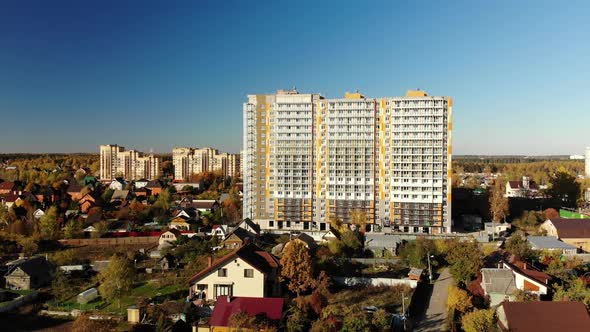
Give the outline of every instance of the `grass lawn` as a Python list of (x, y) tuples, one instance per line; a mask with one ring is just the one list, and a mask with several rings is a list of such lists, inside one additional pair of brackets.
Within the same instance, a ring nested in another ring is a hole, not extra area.
[(172, 285), (160, 286), (155, 283), (145, 282), (137, 284), (128, 295), (124, 296), (119, 300), (114, 300), (102, 309), (104, 311), (116, 313), (125, 314), (129, 306), (134, 305), (142, 298), (148, 298), (155, 303), (162, 303), (166, 301), (184, 301), (188, 291), (187, 287), (180, 285)]

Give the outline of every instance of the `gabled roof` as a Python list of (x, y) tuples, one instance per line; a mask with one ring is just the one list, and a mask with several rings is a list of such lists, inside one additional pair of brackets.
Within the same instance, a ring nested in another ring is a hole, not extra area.
[(237, 227), (240, 227), (245, 229), (249, 227), (249, 228), (253, 229), (256, 234), (256, 235), (260, 235), (260, 231), (261, 231), (260, 225), (259, 225), (255, 223), (251, 220), (247, 218), (248, 219), (244, 219)]
[(173, 233), (176, 237), (177, 238), (181, 236), (181, 231), (177, 229), (173, 228), (161, 234), (164, 234), (168, 232)]
[(128, 198), (129, 194), (129, 190), (116, 190), (113, 193), (112, 197), (111, 195), (111, 202), (115, 200), (123, 200)]
[(236, 227), (236, 228), (226, 235), (224, 241), (228, 239), (233, 235), (237, 236), (239, 239), (243, 241), (247, 239), (247, 238), (251, 238), (251, 239), (255, 237), (255, 235), (244, 229), (239, 227)]
[(517, 289), (514, 278), (513, 272), (509, 269), (485, 268), (481, 269), (482, 279), (482, 286), (487, 293), (510, 295), (514, 293)]
[(209, 325), (213, 327), (225, 327), (229, 326), (229, 320), (232, 315), (240, 312), (244, 312), (251, 316), (264, 315), (270, 320), (278, 320), (282, 319), (284, 300), (283, 298), (264, 298), (242, 297), (235, 297), (219, 296), (217, 300), (209, 322)]
[(190, 202), (190, 207), (192, 207), (198, 209), (211, 209), (217, 204), (218, 204), (216, 200), (192, 200), (192, 202)]
[(149, 181), (146, 186), (148, 188), (160, 188), (162, 187), (159, 181), (155, 180), (151, 180), (153, 181)]
[(0, 190), (13, 190), (16, 186), (17, 185), (13, 182), (8, 181), (0, 183)]
[[(523, 181), (509, 181), (510, 188), (513, 189), (517, 189), (524, 190), (525, 188), (523, 184)], [(529, 190), (538, 190), (539, 188), (535, 181), (530, 180), (529, 183)]]
[(279, 261), (273, 256), (252, 243), (247, 243), (229, 253), (213, 263), (212, 265), (199, 272), (189, 280), (191, 284), (200, 279), (206, 276), (217, 269), (219, 267), (229, 261), (236, 258), (240, 258), (262, 273), (267, 274), (279, 267)]
[(510, 263), (506, 261), (504, 261), (505, 266), (516, 273), (526, 277), (534, 280), (546, 286), (547, 286), (552, 277), (545, 273), (535, 268), (531, 265), (526, 262), (518, 261), (514, 261)]
[(549, 219), (556, 229), (558, 234), (558, 238), (590, 238), (590, 220), (586, 219), (577, 219), (557, 218)]
[(68, 187), (66, 191), (69, 193), (70, 192), (82, 192), (80, 191), (84, 188), (82, 186), (75, 182), (72, 182)]
[(32, 277), (39, 277), (46, 274), (50, 273), (54, 269), (53, 265), (49, 262), (42, 256), (36, 256), (29, 259), (24, 260), (20, 260), (14, 263), (6, 274), (6, 276), (10, 275), (14, 270), (14, 269), (19, 268), (28, 275)]
[(505, 322), (500, 318), (500, 324), (504, 330), (524, 332), (531, 332), (580, 331), (590, 331), (590, 318), (583, 303), (579, 302), (561, 302), (539, 301), (534, 301), (530, 302), (503, 302), (499, 310), (503, 310), (505, 315)]

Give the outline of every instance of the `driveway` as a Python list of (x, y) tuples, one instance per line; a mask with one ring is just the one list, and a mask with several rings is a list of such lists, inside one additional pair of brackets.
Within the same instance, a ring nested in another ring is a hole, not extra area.
[(428, 332), (441, 331), (445, 331), (447, 326), (446, 325), (447, 312), (446, 305), (448, 294), (448, 287), (453, 284), (453, 279), (447, 267), (441, 271), (439, 278), (435, 282), (425, 316), (415, 326), (414, 331)]

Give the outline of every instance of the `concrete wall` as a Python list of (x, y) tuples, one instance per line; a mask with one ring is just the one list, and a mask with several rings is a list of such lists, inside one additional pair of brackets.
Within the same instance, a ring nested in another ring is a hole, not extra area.
[(359, 286), (376, 286), (383, 285), (387, 286), (406, 285), (416, 289), (417, 285), (417, 281), (415, 280), (404, 279), (386, 278), (378, 278), (356, 277), (333, 277), (334, 282), (339, 285), (342, 285), (350, 287)]

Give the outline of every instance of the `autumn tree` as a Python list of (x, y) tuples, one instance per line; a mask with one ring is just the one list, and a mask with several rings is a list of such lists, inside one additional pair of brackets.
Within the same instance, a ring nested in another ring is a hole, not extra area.
[(313, 275), (313, 271), (311, 259), (308, 249), (302, 241), (290, 241), (286, 245), (280, 261), (281, 267), (281, 275), (282, 279), (288, 281), (287, 285), (290, 291), (294, 292), (298, 296), (303, 292), (305, 292), (312, 288), (315, 282)]
[(517, 232), (511, 235), (506, 242), (505, 247), (506, 251), (513, 255), (517, 256), (524, 260), (532, 260), (538, 258), (536, 253), (531, 247), (529, 243), (522, 235)]
[(489, 332), (496, 331), (495, 314), (494, 309), (489, 309), (477, 310), (477, 309), (473, 311), (465, 314), (461, 319), (462, 327), (465, 332)]
[(59, 239), (60, 235), (60, 226), (57, 221), (57, 217), (58, 213), (57, 207), (51, 206), (47, 211), (39, 220), (39, 230), (41, 238), (47, 240), (55, 240)]
[(118, 298), (132, 288), (135, 276), (135, 271), (130, 261), (126, 257), (116, 254), (111, 257), (108, 265), (106, 269), (100, 272), (98, 279), (100, 283), (99, 289), (100, 295), (108, 300), (112, 300)]
[(559, 213), (556, 209), (550, 208), (547, 209), (543, 211), (543, 216), (545, 220), (548, 219), (555, 219), (560, 217)]
[(492, 218), (495, 222), (499, 222), (503, 220), (508, 216), (509, 212), (509, 205), (508, 198), (504, 196), (505, 190), (500, 180), (497, 180), (492, 189), (489, 200), (490, 206), (490, 211)]
[(553, 297), (553, 301), (576, 301), (584, 303), (587, 309), (590, 310), (590, 288), (583, 279), (577, 278), (572, 278), (564, 281), (562, 285), (556, 285), (555, 290)]
[(355, 209), (351, 211), (350, 212), (350, 216), (351, 224), (356, 226), (356, 229), (359, 231), (364, 232), (368, 220), (366, 211), (365, 211), (361, 209)]
[(458, 242), (447, 252), (446, 257), (447, 262), (450, 264), (450, 271), (455, 280), (467, 284), (477, 276), (477, 274), (483, 265), (483, 253), (477, 242), (466, 241), (464, 242)]
[(80, 223), (75, 220), (70, 220), (65, 226), (63, 231), (64, 233), (64, 238), (69, 239), (79, 238), (82, 237), (82, 228)]
[(37, 252), (38, 250), (38, 245), (36, 241), (31, 237), (23, 237), (18, 240), (19, 247), (20, 246), (22, 250), (22, 251), (25, 256), (31, 256)]
[(448, 287), (447, 308), (449, 310), (455, 310), (461, 313), (465, 313), (466, 312), (473, 307), (472, 303), (472, 299), (468, 292), (454, 285)]

